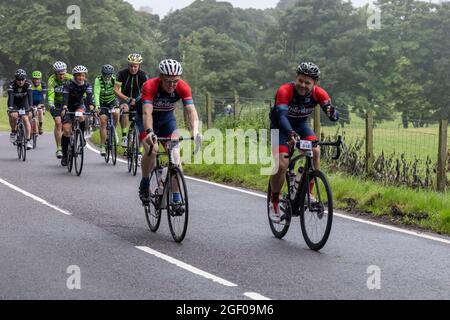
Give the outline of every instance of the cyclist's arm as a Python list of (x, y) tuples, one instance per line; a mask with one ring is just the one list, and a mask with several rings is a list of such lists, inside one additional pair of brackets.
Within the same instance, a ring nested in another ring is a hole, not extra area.
[(128, 100), (128, 97), (121, 92), (121, 83), (117, 81), (116, 81), (114, 85), (114, 91), (116, 95), (117, 96), (123, 100)]
[(314, 97), (321, 107), (324, 113), (329, 117), (330, 121), (334, 121), (334, 122), (339, 120), (339, 114), (332, 104), (331, 99), (328, 94), (325, 90), (321, 88), (316, 86), (315, 88), (314, 86)]
[(54, 84), (50, 77), (48, 81), (48, 86), (47, 97), (48, 103), (50, 107), (54, 107), (54, 99), (55, 97)]
[(188, 116), (190, 126), (192, 131), (192, 135), (195, 137), (199, 132), (199, 118), (194, 104), (191, 104), (187, 106), (186, 105), (185, 110)]
[(44, 104), (45, 104), (45, 102), (47, 98), (47, 93), (48, 91), (47, 86), (44, 81), (43, 83), (42, 81), (42, 101), (39, 103)]
[(7, 107), (9, 108), (13, 106), (14, 104), (14, 100), (13, 89), (12, 85), (10, 85), (7, 90), (8, 96), (7, 103)]
[(30, 85), (27, 90), (28, 100), (28, 106), (31, 107), (33, 106), (33, 91), (31, 87), (31, 85)]
[(292, 93), (288, 90), (293, 90), (286, 86), (282, 86), (277, 92), (276, 96), (276, 100), (274, 108), (274, 111), (279, 123), (280, 130), (284, 131), (285, 133), (289, 133), (293, 132), (293, 129), (288, 118), (289, 108), (289, 102), (292, 97)]
[(89, 106), (87, 107), (94, 106), (93, 93), (93, 89), (91, 84), (88, 84), (88, 86), (86, 92), (86, 100), (88, 105)]
[(153, 101), (155, 94), (155, 88), (151, 86), (151, 83), (145, 83), (142, 90), (143, 112), (143, 122), (144, 128), (145, 130), (150, 129), (154, 130), (153, 129), (153, 119), (152, 115), (153, 111)]
[(97, 108), (100, 106), (100, 95), (101, 89), (100, 82), (99, 78), (96, 78), (94, 84), (94, 103)]

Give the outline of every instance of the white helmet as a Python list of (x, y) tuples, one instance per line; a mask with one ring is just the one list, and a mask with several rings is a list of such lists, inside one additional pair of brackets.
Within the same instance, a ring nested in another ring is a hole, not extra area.
[(86, 73), (87, 75), (88, 71), (88, 70), (85, 66), (79, 65), (75, 67), (74, 66), (72, 73), (73, 74)]
[(53, 66), (54, 71), (57, 72), (65, 71), (67, 70), (67, 66), (64, 62), (60, 61), (58, 61), (54, 63)]
[(183, 72), (183, 69), (181, 65), (178, 61), (171, 59), (167, 59), (160, 62), (159, 67), (160, 73), (164, 75), (175, 76), (181, 76)]

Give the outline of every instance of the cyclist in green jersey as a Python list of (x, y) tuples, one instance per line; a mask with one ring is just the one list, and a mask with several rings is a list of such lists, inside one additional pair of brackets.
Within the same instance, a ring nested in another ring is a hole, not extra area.
[[(119, 108), (114, 87), (116, 82), (114, 67), (108, 64), (102, 67), (102, 74), (96, 77), (95, 81), (94, 90), (95, 103), (99, 111), (101, 144), (100, 147), (101, 156), (104, 156), (106, 153), (106, 145), (105, 147), (107, 130), (108, 115), (111, 109)], [(113, 116), (114, 122), (115, 128), (119, 119), (120, 110), (114, 110)]]
[(62, 124), (61, 115), (63, 99), (64, 85), (66, 81), (73, 79), (73, 76), (67, 73), (67, 66), (64, 62), (58, 61), (54, 63), (53, 68), (55, 73), (49, 77), (47, 82), (48, 88), (48, 104), (55, 123), (54, 132), (55, 139), (57, 147), (56, 155), (58, 159), (61, 159), (63, 155), (62, 150), (62, 146), (61, 142), (62, 136)]
[(32, 71), (32, 80), (33, 100), (33, 104), (37, 109), (36, 116), (38, 120), (38, 131), (41, 136), (43, 133), (43, 123), (45, 112), (45, 108), (44, 104), (46, 100), (47, 94), (47, 87), (46, 83), (42, 81), (42, 73), (39, 71)]

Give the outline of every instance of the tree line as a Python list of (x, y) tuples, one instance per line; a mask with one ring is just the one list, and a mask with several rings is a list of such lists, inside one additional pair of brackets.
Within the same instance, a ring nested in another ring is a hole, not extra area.
[[(338, 107), (345, 112), (352, 111), (362, 116), (367, 110), (372, 110), (377, 121), (392, 119), (399, 111), (405, 125), (419, 126), (449, 116), (450, 88), (450, 3), (433, 4), (427, 1), (405, 0), (378, 0), (376, 4), (380, 14), (379, 28), (368, 28), (367, 22), (373, 14), (367, 7), (354, 8), (349, 1), (335, 0), (281, 0), (276, 8), (263, 10), (234, 8), (230, 3), (213, 0), (197, 0), (184, 9), (174, 11), (162, 19), (157, 15), (146, 12), (135, 11), (131, 5), (121, 0), (63, 0), (56, 2), (48, 0), (34, 1), (17, 0), (0, 2), (0, 74), (4, 77), (12, 75), (16, 68), (39, 69), (49, 74), (54, 60), (65, 60), (69, 65), (84, 64), (96, 74), (102, 64), (110, 63), (118, 68), (126, 66), (126, 56), (132, 52), (140, 52), (145, 58), (143, 68), (153, 77), (159, 59), (170, 57), (183, 61), (186, 77), (197, 96), (207, 91), (219, 96), (232, 95), (236, 90), (242, 97), (272, 97), (279, 85), (294, 79), (296, 65), (303, 60), (313, 61), (320, 66), (323, 77), (320, 83), (331, 95)], [(67, 28), (67, 8), (71, 5), (78, 5), (81, 10), (81, 26), (80, 30)]]

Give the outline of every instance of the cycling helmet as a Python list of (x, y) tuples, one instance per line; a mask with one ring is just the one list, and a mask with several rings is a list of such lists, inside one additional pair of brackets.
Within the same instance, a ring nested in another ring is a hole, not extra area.
[(302, 62), (297, 68), (297, 73), (298, 75), (302, 74), (310, 77), (317, 81), (320, 77), (320, 70), (318, 67), (318, 66), (311, 62)]
[(130, 63), (141, 64), (143, 60), (142, 56), (141, 55), (137, 53), (135, 53), (128, 55), (128, 59), (127, 57), (128, 63)]
[(109, 64), (107, 64), (102, 67), (102, 75), (106, 76), (110, 76), (110, 75), (114, 74), (115, 71), (113, 66)]
[(67, 71), (65, 70), (67, 70), (67, 66), (64, 62), (58, 61), (54, 63), (53, 68), (55, 72)]
[(86, 73), (87, 75), (88, 71), (88, 70), (85, 66), (79, 65), (75, 67), (74, 67), (72, 71), (72, 73), (73, 75), (81, 73)]
[(177, 76), (181, 76), (183, 72), (183, 69), (181, 65), (178, 61), (171, 59), (167, 59), (160, 62), (159, 67), (160, 73), (164, 75)]
[(15, 79), (18, 80), (25, 80), (27, 75), (25, 71), (25, 70), (22, 69), (18, 69), (15, 73)]
[(42, 77), (42, 73), (39, 71), (33, 71), (32, 74), (32, 78), (35, 79), (41, 79)]

